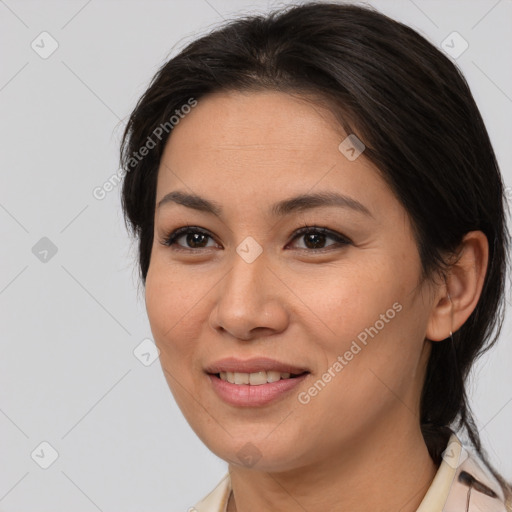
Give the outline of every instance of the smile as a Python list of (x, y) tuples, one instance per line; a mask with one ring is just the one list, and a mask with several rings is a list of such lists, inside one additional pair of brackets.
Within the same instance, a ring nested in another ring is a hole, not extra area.
[[(275, 402), (279, 399), (286, 399), (286, 397), (295, 397), (295, 393), (291, 392), (296, 388), (311, 374), (307, 371), (299, 375), (294, 375), (271, 371), (267, 372), (263, 371), (254, 373), (222, 372), (227, 374), (221, 377), (220, 374), (208, 374), (207, 376), (215, 393), (223, 402), (235, 407), (260, 407)], [(243, 381), (244, 383), (236, 383), (228, 381), (228, 377), (234, 380)], [(276, 381), (269, 381), (269, 374), (271, 379), (279, 377)], [(251, 381), (253, 374), (255, 380)], [(244, 382), (249, 378), (249, 383)]]
[(221, 372), (217, 375), (221, 380), (238, 385), (246, 385), (257, 386), (278, 381), (282, 379), (288, 379), (297, 377), (300, 374), (292, 374), (288, 372), (268, 371), (260, 371), (252, 373), (228, 372)]

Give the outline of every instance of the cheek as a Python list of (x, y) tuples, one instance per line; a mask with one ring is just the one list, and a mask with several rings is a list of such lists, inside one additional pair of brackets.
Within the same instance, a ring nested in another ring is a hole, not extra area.
[(361, 260), (361, 264), (335, 270), (329, 269), (324, 278), (320, 282), (324, 282), (326, 286), (319, 286), (319, 282), (302, 281), (303, 294), (311, 308), (310, 316), (319, 320), (323, 325), (324, 338), (337, 350), (343, 350), (346, 343), (350, 345), (350, 341), (379, 321), (379, 326), (382, 330), (380, 315), (385, 315), (385, 321), (389, 317), (394, 318), (396, 311), (392, 308), (394, 303), (401, 300), (403, 295), (399, 277), (392, 278), (388, 267), (384, 265), (366, 264)]
[(199, 339), (199, 335), (193, 331), (198, 329), (200, 325), (199, 319), (193, 317), (198, 311), (197, 303), (202, 294), (194, 290), (194, 279), (179, 277), (179, 273), (161, 267), (155, 262), (151, 264), (146, 280), (146, 309), (154, 340), (160, 352), (159, 358), (162, 369), (170, 390), (176, 402), (189, 422), (193, 425), (201, 411), (195, 409), (194, 402), (190, 397), (198, 395), (197, 383), (194, 377), (194, 364), (197, 364), (196, 345), (194, 341)]
[(147, 276), (145, 292), (147, 313), (154, 339), (161, 352), (161, 359), (166, 368), (180, 368), (185, 358), (189, 358), (195, 346), (189, 342), (195, 335), (189, 330), (200, 325), (194, 321), (194, 316), (198, 310), (198, 302), (201, 296), (202, 286), (194, 279), (187, 278), (173, 269), (166, 268), (157, 261), (151, 263)]
[(383, 258), (382, 265), (351, 266), (350, 271), (332, 272), (327, 287), (311, 287), (306, 296), (312, 311), (308, 317), (319, 326), (315, 338), (317, 345), (321, 344), (324, 357), (319, 372), (329, 379), (323, 372), (329, 369), (337, 376), (331, 380), (337, 382), (330, 389), (337, 388), (336, 396), (344, 400), (350, 397), (357, 403), (370, 403), (376, 396), (390, 393), (383, 382), (388, 383), (391, 389), (402, 389), (413, 377), (423, 347), (421, 332), (424, 320), (413, 292), (417, 277), (415, 272), (399, 272), (396, 264)]

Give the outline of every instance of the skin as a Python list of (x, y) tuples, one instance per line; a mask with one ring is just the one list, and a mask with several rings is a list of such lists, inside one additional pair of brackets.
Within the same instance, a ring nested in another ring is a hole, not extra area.
[[(175, 127), (167, 143), (159, 168), (156, 204), (170, 191), (192, 192), (220, 204), (224, 210), (221, 218), (169, 202), (155, 210), (155, 236), (146, 284), (146, 305), (151, 327), (169, 387), (191, 427), (212, 452), (228, 462), (233, 488), (229, 511), (293, 510), (416, 511), (437, 470), (427, 451), (419, 426), (419, 400), (432, 343), (442, 341), (462, 325), (475, 307), (482, 288), (488, 256), (487, 240), (481, 231), (468, 233), (461, 246), (461, 257), (444, 281), (420, 281), (420, 261), (408, 214), (364, 154), (350, 162), (337, 148), (346, 136), (330, 112), (306, 99), (279, 92), (219, 92), (201, 98), (197, 106)], [(217, 397), (203, 367), (230, 355), (243, 359), (265, 356), (306, 368), (311, 372), (299, 388), (263, 407), (234, 407)], [(268, 213), (273, 203), (299, 194), (333, 190), (360, 201), (373, 215), (335, 206), (317, 208), (276, 219)], [(297, 393), (308, 390), (366, 328), (371, 326), (397, 302), (403, 307), (307, 405), (298, 402)], [(332, 229), (352, 242), (342, 245), (319, 233), (320, 249), (307, 244), (307, 237), (293, 235), (304, 224)], [(185, 225), (198, 226), (210, 234), (195, 246), (183, 235), (171, 248), (161, 243), (174, 230)], [(250, 264), (235, 249), (250, 235), (264, 251)], [(254, 465), (245, 465), (237, 455), (247, 442), (260, 457)]]

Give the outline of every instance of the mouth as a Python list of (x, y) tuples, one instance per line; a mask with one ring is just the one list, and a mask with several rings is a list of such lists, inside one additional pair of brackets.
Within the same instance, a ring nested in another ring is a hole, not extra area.
[(225, 403), (236, 407), (261, 407), (278, 401), (290, 399), (293, 395), (293, 390), (297, 390), (310, 375), (310, 371), (304, 367), (297, 366), (264, 357), (259, 357), (243, 360), (232, 357), (228, 357), (208, 366), (204, 370), (210, 382), (212, 391)]
[(261, 407), (280, 400), (288, 400), (293, 396), (292, 392), (298, 388), (311, 373), (307, 371), (294, 374), (288, 372), (266, 371), (248, 373), (236, 372), (228, 372), (208, 373), (207, 375), (213, 390), (222, 401), (231, 406), (240, 407)]
[(278, 400), (284, 400), (292, 395), (292, 390), (297, 389), (311, 373), (307, 368), (276, 360), (265, 357), (254, 357), (250, 359), (239, 359), (235, 357), (227, 357), (205, 367), (204, 371), (210, 382), (212, 389), (220, 399), (231, 406), (242, 407), (255, 407), (264, 406)]
[(279, 381), (298, 378), (310, 372), (306, 371), (297, 373), (274, 371), (267, 371), (263, 370), (256, 372), (249, 373), (241, 372), (235, 372), (223, 371), (216, 373), (211, 373), (209, 374), (223, 381), (238, 385), (243, 385), (258, 386)]
[(292, 375), (298, 375), (310, 371), (305, 367), (292, 365), (292, 364), (275, 360), (265, 357), (254, 357), (250, 359), (239, 359), (235, 357), (227, 357), (211, 364), (205, 367), (204, 371), (209, 374), (234, 373), (249, 374), (265, 372), (271, 373), (276, 372), (280, 374), (289, 374), (286, 379)]

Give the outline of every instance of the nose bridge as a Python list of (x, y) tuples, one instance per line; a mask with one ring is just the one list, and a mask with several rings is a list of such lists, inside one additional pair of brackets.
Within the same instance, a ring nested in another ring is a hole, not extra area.
[(231, 271), (228, 273), (223, 294), (226, 298), (236, 300), (240, 298), (245, 298), (254, 305), (254, 300), (264, 300), (265, 290), (269, 291), (266, 285), (268, 271), (267, 266), (269, 263), (266, 253), (263, 252), (263, 248), (253, 239), (249, 240), (245, 240), (236, 248), (236, 252), (233, 256)]
[(237, 247), (237, 253), (233, 255), (231, 268), (225, 277), (220, 288), (213, 317), (216, 329), (220, 327), (229, 332), (234, 336), (241, 339), (250, 339), (251, 331), (257, 328), (268, 328), (272, 330), (282, 330), (286, 324), (287, 315), (281, 299), (276, 296), (277, 289), (269, 280), (275, 279), (269, 267), (270, 263), (266, 254), (260, 249), (256, 252), (257, 248), (252, 241), (247, 241), (248, 246), (243, 243)]

